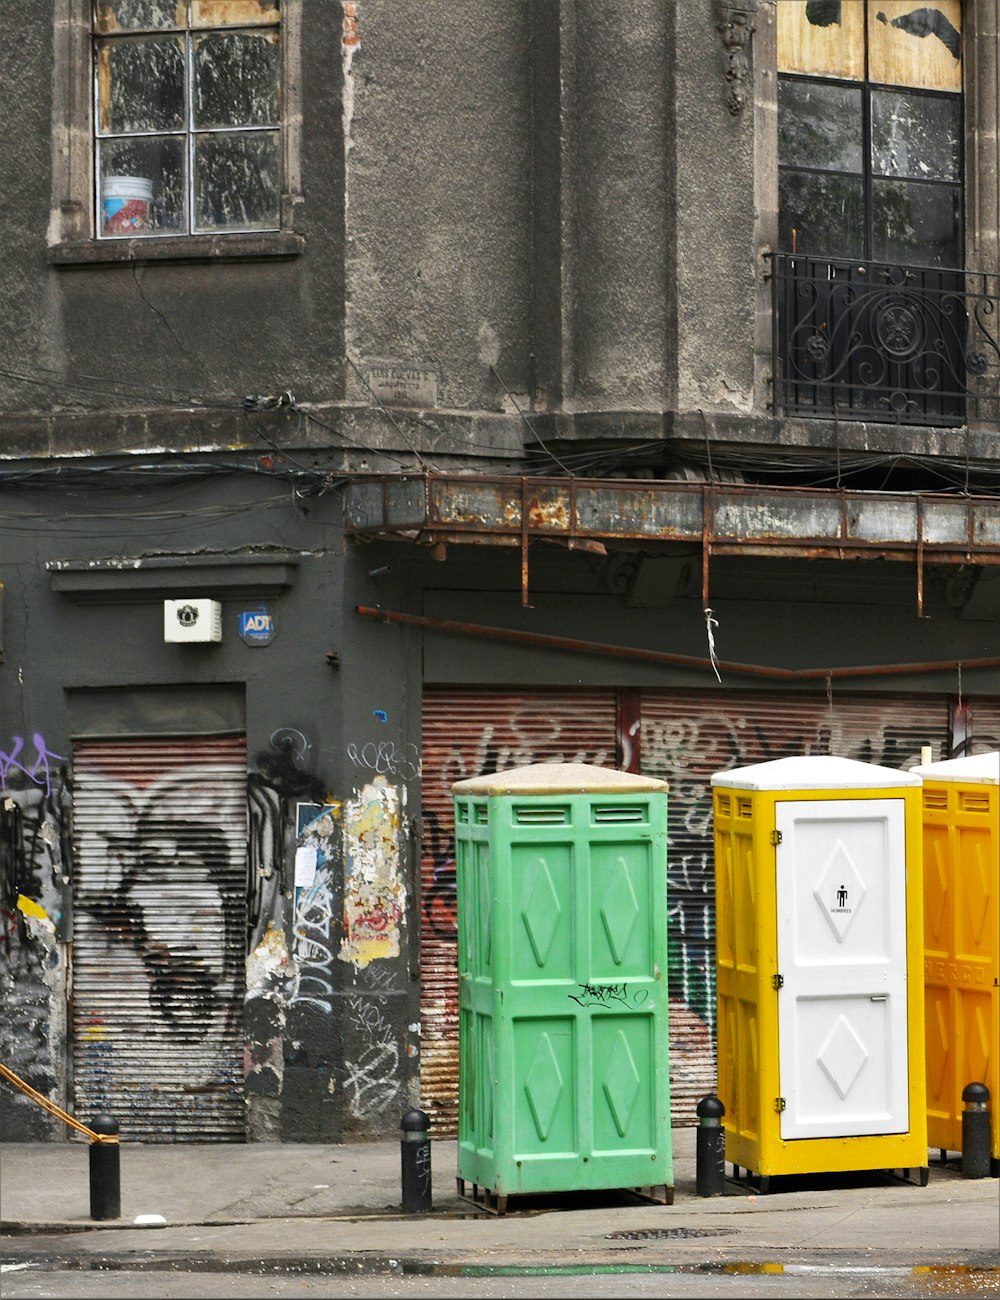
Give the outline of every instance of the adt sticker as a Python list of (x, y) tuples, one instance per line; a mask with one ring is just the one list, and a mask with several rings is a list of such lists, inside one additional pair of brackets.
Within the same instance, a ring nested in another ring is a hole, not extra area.
[(239, 616), (240, 622), (240, 636), (249, 645), (259, 645), (271, 643), (277, 631), (274, 618), (266, 606), (261, 606), (256, 609), (241, 612)]

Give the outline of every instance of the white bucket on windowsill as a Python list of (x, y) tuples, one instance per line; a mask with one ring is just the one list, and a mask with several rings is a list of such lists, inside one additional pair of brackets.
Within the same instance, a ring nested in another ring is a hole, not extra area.
[(152, 182), (146, 178), (130, 176), (109, 176), (104, 177), (102, 183), (102, 201), (103, 233), (107, 235), (125, 235), (141, 232), (148, 227), (152, 198)]

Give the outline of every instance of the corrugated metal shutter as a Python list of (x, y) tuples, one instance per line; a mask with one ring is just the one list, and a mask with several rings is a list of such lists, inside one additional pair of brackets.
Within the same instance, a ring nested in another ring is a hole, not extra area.
[(969, 702), (971, 736), (967, 752), (971, 754), (985, 753), (1000, 750), (1000, 700), (974, 699)]
[(72, 1032), (75, 1114), (84, 1121), (101, 1111), (115, 1116), (125, 1141), (245, 1141), (243, 1076), (246, 904), (246, 751), (243, 737), (187, 737), (86, 741), (74, 746), (74, 830), (75, 852)]
[(614, 768), (616, 764), (615, 695), (613, 689), (578, 691), (427, 687), (424, 694), (422, 776), (421, 1027), (421, 1104), (431, 1117), (436, 1138), (456, 1135), (459, 1072), (455, 878), (452, 785), (460, 779), (544, 761), (579, 762)]
[(791, 755), (831, 753), (900, 770), (920, 762), (922, 745), (932, 745), (934, 761), (948, 755), (948, 702), (941, 697), (817, 695), (721, 691), (646, 691), (641, 696), (641, 771), (670, 782), (668, 826), (668, 900), (670, 920), (671, 1107), (674, 1125), (695, 1124), (697, 1101), (716, 1087), (714, 852), (710, 777), (716, 772)]

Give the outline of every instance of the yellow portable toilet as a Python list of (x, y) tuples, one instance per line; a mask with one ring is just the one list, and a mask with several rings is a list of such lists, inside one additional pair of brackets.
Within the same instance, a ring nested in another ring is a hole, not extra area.
[(924, 925), (928, 1142), (943, 1153), (962, 1151), (962, 1091), (968, 1083), (983, 1083), (989, 1088), (991, 1120), (990, 1157), (993, 1176), (1000, 1175), (1000, 852), (1000, 751), (920, 765), (911, 770), (923, 778)]
[(718, 1095), (725, 1108), (726, 1158), (767, 1192), (772, 1176), (860, 1170), (918, 1171), (921, 1186), (928, 1182), (924, 1050), (920, 776), (834, 756), (798, 756), (717, 773), (713, 776), (718, 1016)]

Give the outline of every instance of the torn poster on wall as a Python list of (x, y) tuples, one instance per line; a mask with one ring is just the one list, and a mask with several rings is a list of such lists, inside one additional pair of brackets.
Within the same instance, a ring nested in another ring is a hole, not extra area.
[(305, 803), (296, 803), (296, 843), (294, 873), (295, 903), (298, 908), (303, 890), (311, 887), (320, 868), (333, 861), (336, 854), (334, 838), (338, 829), (339, 803), (327, 804)]
[(399, 955), (399, 926), (405, 912), (405, 893), (400, 871), (399, 836), (401, 821), (399, 788), (386, 783), (381, 776), (364, 786), (359, 796), (346, 801), (344, 807), (345, 860), (344, 931), (339, 956), (361, 967), (378, 958), (393, 958)]

